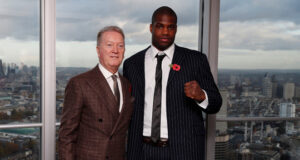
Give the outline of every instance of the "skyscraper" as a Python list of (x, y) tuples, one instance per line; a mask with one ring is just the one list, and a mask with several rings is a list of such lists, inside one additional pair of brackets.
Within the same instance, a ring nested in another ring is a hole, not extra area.
[(283, 91), (283, 98), (287, 100), (292, 99), (294, 97), (295, 91), (295, 84), (290, 82), (288, 82), (284, 84)]
[(280, 117), (295, 117), (295, 111), (296, 105), (292, 103), (280, 103), (279, 114)]
[[(280, 107), (279, 114), (280, 117), (295, 117), (295, 113), (296, 105), (292, 103), (280, 103)], [(287, 134), (288, 132), (288, 134), (293, 132), (294, 130), (294, 124), (295, 123), (286, 121), (285, 128)]]
[(1, 58), (0, 61), (0, 78), (4, 77), (5, 76), (3, 67)]
[(271, 98), (272, 96), (272, 83), (271, 78), (268, 73), (266, 73), (263, 79), (263, 95), (268, 98)]
[[(223, 102), (222, 100), (222, 105), (220, 110), (217, 115), (217, 118), (226, 118), (227, 116), (227, 105), (229, 97), (229, 94), (227, 90), (220, 90), (220, 91), (222, 98)], [(225, 133), (227, 130), (227, 123), (226, 121), (224, 122), (217, 122), (216, 125), (216, 130), (218, 130), (220, 134), (221, 133)]]

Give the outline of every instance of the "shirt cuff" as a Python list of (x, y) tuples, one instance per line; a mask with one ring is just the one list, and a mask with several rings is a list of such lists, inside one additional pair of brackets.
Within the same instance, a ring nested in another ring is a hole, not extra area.
[(209, 103), (208, 98), (206, 91), (204, 89), (203, 91), (205, 94), (205, 99), (201, 102), (199, 102), (195, 100), (195, 101), (197, 104), (199, 106), (204, 109), (206, 109), (208, 105), (208, 101)]

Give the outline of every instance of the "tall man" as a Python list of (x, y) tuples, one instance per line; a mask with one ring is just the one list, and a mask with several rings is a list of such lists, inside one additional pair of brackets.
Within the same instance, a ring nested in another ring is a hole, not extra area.
[(125, 159), (125, 140), (126, 134), (133, 108), (133, 99), (130, 94), (130, 82), (118, 73), (118, 68), (123, 59), (125, 48), (123, 31), (119, 27), (113, 26), (104, 27), (98, 34), (97, 39), (97, 45), (96, 49), (100, 63), (91, 70), (72, 78), (66, 87), (64, 105), (59, 134), (59, 154), (60, 160), (102, 160), (106, 159), (121, 160)]
[(219, 111), (222, 101), (220, 94), (212, 76), (206, 56), (200, 52), (180, 47), (174, 44), (175, 35), (177, 30), (177, 17), (175, 12), (169, 7), (164, 6), (157, 9), (152, 16), (152, 24), (150, 24), (150, 31), (152, 34), (152, 45), (129, 58), (124, 63), (124, 76), (127, 77), (132, 84), (132, 93), (135, 98), (135, 104), (132, 118), (129, 129), (128, 146), (128, 160), (204, 160), (205, 154), (205, 131), (202, 114), (202, 111), (209, 114), (216, 113)]

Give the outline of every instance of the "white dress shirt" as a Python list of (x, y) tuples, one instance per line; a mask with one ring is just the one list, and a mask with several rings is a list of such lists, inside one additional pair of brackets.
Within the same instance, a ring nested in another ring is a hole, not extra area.
[[(113, 84), (114, 84), (112, 77), (113, 74), (110, 72), (104, 67), (99, 63), (98, 65), (100, 70), (105, 78), (111, 89), (113, 94), (114, 94)], [(117, 71), (115, 74), (117, 77), (117, 81), (120, 94), (120, 101), (119, 112), (121, 112), (123, 104), (123, 98), (122, 87), (121, 82), (119, 77), (119, 73)]]
[[(166, 91), (168, 77), (169, 75), (170, 70), (170, 66), (169, 66), (172, 62), (173, 55), (174, 55), (175, 46), (173, 43), (169, 48), (164, 51), (160, 51), (152, 45), (151, 46), (146, 52), (145, 57), (145, 90), (144, 113), (144, 120), (143, 135), (149, 137), (151, 136), (152, 114), (153, 106), (153, 102), (155, 86), (155, 69), (157, 64), (157, 60), (155, 57), (159, 52), (159, 56), (160, 54), (165, 53), (166, 55), (163, 60), (162, 63), (162, 85), (161, 112), (161, 127), (160, 132), (161, 138), (168, 138), (168, 133), (166, 105), (166, 97), (167, 89)], [(205, 109), (207, 108), (208, 104), (208, 98), (206, 92), (203, 90), (205, 94), (206, 98), (203, 102), (197, 104), (201, 107)]]

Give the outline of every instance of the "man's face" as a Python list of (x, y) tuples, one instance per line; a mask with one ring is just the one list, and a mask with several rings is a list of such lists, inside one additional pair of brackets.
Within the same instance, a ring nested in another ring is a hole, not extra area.
[(166, 49), (171, 46), (174, 42), (177, 29), (176, 18), (173, 16), (165, 14), (160, 15), (156, 16), (155, 20), (153, 24), (150, 24), (150, 31), (152, 34), (152, 43), (158, 50), (162, 51)]
[(118, 68), (122, 62), (124, 55), (125, 47), (124, 40), (121, 34), (117, 32), (113, 31), (106, 31), (108, 32), (104, 32), (99, 43), (97, 47), (96, 47), (99, 60), (102, 66), (103, 66), (109, 71), (113, 73), (117, 72)]

